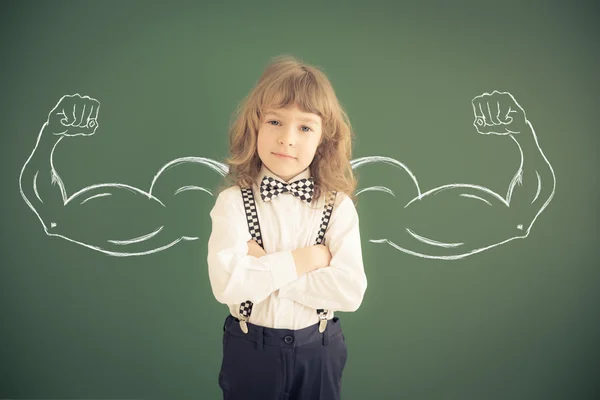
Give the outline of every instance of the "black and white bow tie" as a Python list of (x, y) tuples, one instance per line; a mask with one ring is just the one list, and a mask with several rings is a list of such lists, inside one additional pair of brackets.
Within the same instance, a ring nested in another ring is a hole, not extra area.
[(260, 185), (260, 194), (263, 201), (267, 202), (278, 196), (279, 194), (289, 192), (303, 201), (309, 203), (311, 202), (314, 190), (314, 179), (311, 177), (304, 179), (300, 179), (290, 183), (286, 183), (268, 176), (264, 176)]

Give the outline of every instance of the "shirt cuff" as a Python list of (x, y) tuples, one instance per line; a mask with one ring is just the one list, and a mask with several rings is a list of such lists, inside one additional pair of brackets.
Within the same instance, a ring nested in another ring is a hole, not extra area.
[(278, 289), (295, 280), (298, 278), (295, 262), (291, 251), (282, 251), (274, 253), (268, 254), (262, 257), (261, 260), (265, 260), (270, 269), (274, 287)]

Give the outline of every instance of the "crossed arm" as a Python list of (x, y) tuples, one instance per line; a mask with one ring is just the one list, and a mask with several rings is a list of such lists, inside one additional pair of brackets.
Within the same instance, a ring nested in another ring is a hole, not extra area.
[[(299, 281), (308, 280), (317, 281), (322, 277), (332, 279), (323, 275), (319, 276), (313, 272), (317, 271), (334, 272), (335, 266), (330, 266), (331, 254), (328, 248), (323, 245), (313, 245), (306, 247), (297, 249), (292, 251), (298, 277), (297, 284)], [(328, 290), (328, 297), (320, 297), (326, 293), (309, 294), (302, 291), (294, 290), (287, 292), (281, 290), (278, 297), (283, 298), (289, 298), (306, 306), (317, 309), (322, 308), (348, 312), (355, 311), (359, 307), (366, 288), (366, 277), (364, 280), (365, 285), (363, 290), (362, 280), (353, 283), (359, 285), (360, 300), (353, 302), (341, 302), (336, 300), (344, 295), (343, 291)], [(266, 253), (255, 240), (251, 240), (247, 242), (248, 246), (248, 255), (257, 258), (264, 257)], [(350, 304), (346, 307), (344, 304)]]
[[(331, 254), (328, 248), (323, 245), (315, 245), (297, 249), (292, 251), (292, 254), (296, 268), (297, 275), (300, 276), (311, 271), (329, 266), (329, 262), (331, 261)], [(247, 242), (248, 246), (248, 255), (258, 258), (266, 255), (266, 251), (254, 240), (250, 240)]]
[(209, 239), (207, 260), (212, 289), (217, 301), (224, 304), (233, 304), (248, 300), (258, 304), (275, 292), (278, 298), (286, 298), (314, 309), (348, 312), (355, 311), (361, 304), (367, 285), (362, 258), (357, 214), (351, 199), (344, 196), (342, 201), (335, 207), (325, 237), (326, 245), (315, 245), (289, 250), (267, 253), (252, 239), (246, 224), (238, 222), (244, 220), (244, 211), (241, 202), (239, 191), (227, 190), (220, 194), (211, 213), (213, 223), (211, 235)]
[[(314, 245), (297, 249), (292, 251), (298, 277), (295, 281), (290, 282), (279, 289), (278, 297), (290, 299), (311, 308), (318, 309), (322, 308), (330, 310), (348, 312), (356, 311), (362, 302), (367, 286), (367, 280), (362, 261), (362, 255), (358, 222), (358, 216), (350, 201), (347, 199), (337, 207), (344, 208), (343, 213), (339, 218), (333, 219), (329, 229), (328, 246), (322, 245)], [(265, 256), (266, 252), (253, 240), (248, 240), (248, 255), (257, 258)]]

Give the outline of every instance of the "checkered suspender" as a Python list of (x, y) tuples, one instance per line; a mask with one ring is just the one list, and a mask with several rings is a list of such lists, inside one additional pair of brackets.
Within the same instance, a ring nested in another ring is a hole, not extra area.
[[(248, 225), (249, 231), (253, 240), (254, 240), (264, 249), (258, 216), (252, 188), (241, 188), (242, 196)], [(337, 193), (336, 191), (332, 191), (327, 195), (322, 218), (315, 244), (323, 244), (325, 241), (324, 237), (331, 217), (334, 204)], [(249, 319), (252, 311), (253, 303), (249, 300), (241, 303), (239, 311), (240, 317), (240, 327), (244, 333), (248, 333), (247, 325), (246, 323)], [(322, 309), (316, 309), (319, 320), (319, 331), (322, 332), (326, 329), (328, 310)]]
[[(325, 241), (324, 236), (331, 217), (334, 204), (337, 193), (336, 191), (331, 191), (327, 196), (325, 204), (322, 218), (321, 223), (315, 244), (323, 244)], [(321, 333), (325, 330), (327, 322), (327, 316), (328, 310), (320, 309), (316, 309), (319, 319), (319, 330)]]

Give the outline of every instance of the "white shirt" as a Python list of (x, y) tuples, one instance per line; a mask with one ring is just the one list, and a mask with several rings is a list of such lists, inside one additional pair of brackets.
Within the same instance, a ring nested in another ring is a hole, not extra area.
[[(208, 272), (213, 293), (217, 301), (228, 306), (230, 313), (239, 319), (239, 304), (249, 299), (254, 303), (249, 322), (271, 328), (300, 329), (319, 322), (316, 309), (328, 309), (327, 319), (333, 318), (335, 311), (352, 312), (359, 308), (368, 284), (363, 265), (358, 215), (352, 200), (344, 193), (338, 191), (324, 242), (332, 256), (329, 266), (298, 276), (291, 251), (315, 244), (324, 209), (325, 196), (308, 204), (290, 193), (283, 193), (265, 203), (260, 196), (259, 184), (265, 174), (281, 181), (263, 165), (261, 171), (253, 185), (253, 192), (266, 255), (258, 258), (248, 255), (248, 241), (252, 239), (249, 232), (240, 187), (236, 186), (229, 187), (219, 194), (211, 211), (212, 229), (208, 244)], [(307, 169), (287, 182), (310, 177), (311, 170)]]

